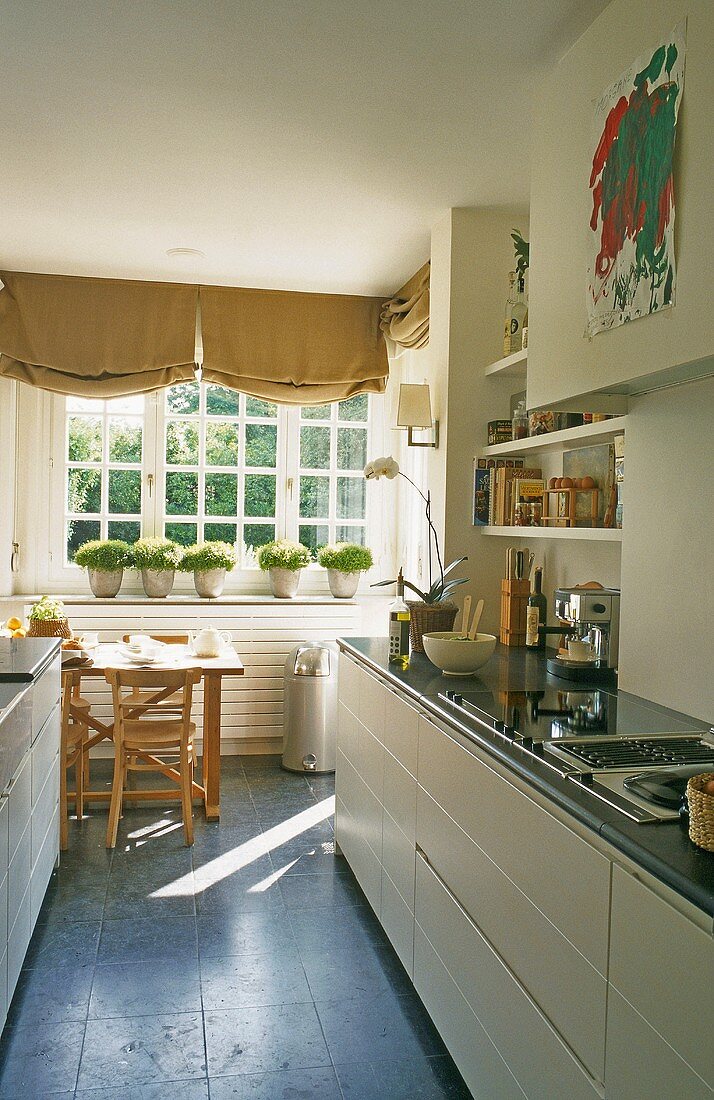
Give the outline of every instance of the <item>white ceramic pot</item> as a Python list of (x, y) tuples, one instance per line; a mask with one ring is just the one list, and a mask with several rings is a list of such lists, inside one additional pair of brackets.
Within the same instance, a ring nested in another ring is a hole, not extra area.
[(483, 666), (494, 654), (496, 643), (496, 636), (478, 632), (475, 639), (462, 638), (460, 632), (448, 631), (423, 633), (422, 639), (427, 658), (447, 676), (468, 676)]
[(273, 567), (268, 570), (273, 596), (277, 598), (291, 598), (295, 596), (298, 589), (300, 577), (300, 570), (291, 570), (275, 567)]
[(102, 571), (91, 569), (88, 570), (89, 581), (91, 590), (95, 597), (100, 598), (112, 598), (116, 596), (121, 586), (123, 575), (123, 568), (111, 571)]
[(329, 589), (334, 598), (349, 598), (353, 597), (359, 584), (360, 572), (346, 573), (336, 569), (327, 568)]
[(142, 569), (141, 574), (143, 587), (146, 595), (151, 598), (163, 598), (169, 595), (173, 587), (175, 574), (175, 570), (162, 570)]
[(194, 571), (194, 583), (197, 594), (202, 598), (216, 598), (221, 595), (224, 587), (226, 572), (226, 568), (217, 568), (209, 570)]

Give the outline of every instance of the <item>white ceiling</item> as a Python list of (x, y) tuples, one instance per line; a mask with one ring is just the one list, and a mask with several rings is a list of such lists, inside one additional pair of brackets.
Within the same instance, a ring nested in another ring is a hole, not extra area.
[[(394, 290), (427, 258), (430, 226), (450, 206), (503, 204), (528, 200), (530, 106), (541, 76), (605, 7), (604, 0), (208, 0), (1, 0), (0, 67), (4, 97), (0, 119), (0, 266), (17, 270), (211, 282), (260, 287), (383, 294)], [(200, 249), (206, 259), (187, 261), (165, 255), (177, 245)]]

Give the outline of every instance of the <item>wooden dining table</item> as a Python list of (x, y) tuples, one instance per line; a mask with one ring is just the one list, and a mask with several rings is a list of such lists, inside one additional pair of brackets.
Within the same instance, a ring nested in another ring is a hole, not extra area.
[[(194, 782), (193, 796), (203, 800), (207, 821), (220, 820), (220, 769), (221, 705), (222, 682), (224, 677), (244, 675), (244, 667), (233, 647), (226, 647), (218, 657), (208, 658), (195, 656), (187, 645), (167, 644), (163, 648), (161, 659), (148, 666), (159, 669), (201, 668), (203, 684), (203, 746), (201, 782)], [(143, 666), (126, 657), (119, 644), (101, 643), (89, 652), (91, 663), (74, 665), (68, 658), (69, 651), (65, 651), (62, 675), (72, 675), (81, 695), (81, 681), (86, 678), (106, 678), (105, 673), (107, 668), (139, 668)], [(90, 742), (113, 738), (113, 722), (102, 721), (85, 708), (73, 707), (72, 712), (75, 718), (86, 723), (95, 734)], [(88, 801), (109, 801), (109, 791), (86, 791), (84, 797)], [(125, 800), (141, 801), (148, 792), (134, 790), (125, 792)], [(173, 778), (172, 770), (168, 765), (165, 773)]]

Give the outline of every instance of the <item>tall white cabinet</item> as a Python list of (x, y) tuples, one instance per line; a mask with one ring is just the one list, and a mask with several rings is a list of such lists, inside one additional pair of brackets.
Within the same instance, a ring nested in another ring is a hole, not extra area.
[[(714, 1017), (714, 944), (711, 919), (686, 907), (669, 890), (621, 863), (607, 847), (556, 811), (476, 747), (350, 656), (340, 655), (340, 670), (336, 818), (336, 839), (473, 1094), (485, 1098), (615, 1098), (629, 1100), (660, 1095), (712, 1096), (714, 1080), (707, 1029)], [(665, 1080), (673, 1091), (658, 1092)]]

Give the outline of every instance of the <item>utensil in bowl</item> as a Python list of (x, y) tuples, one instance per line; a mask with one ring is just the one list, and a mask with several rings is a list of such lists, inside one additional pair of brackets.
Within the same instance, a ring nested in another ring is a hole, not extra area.
[(451, 631), (447, 632), (430, 632), (423, 635), (425, 652), (429, 660), (447, 676), (468, 676), (483, 666), (492, 657), (496, 644), (496, 637), (490, 634), (478, 633), (474, 639), (464, 638), (458, 632)]
[(464, 638), (468, 636), (470, 614), (472, 599), (471, 595), (467, 595), (464, 599), (463, 609), (462, 614), (460, 634)]
[(468, 631), (468, 640), (475, 640), (478, 634), (478, 628), (484, 607), (484, 601), (482, 597), (477, 603), (472, 623), (470, 628)]

